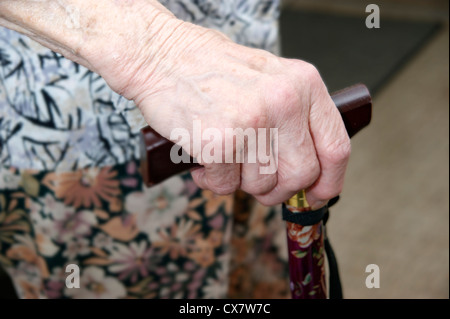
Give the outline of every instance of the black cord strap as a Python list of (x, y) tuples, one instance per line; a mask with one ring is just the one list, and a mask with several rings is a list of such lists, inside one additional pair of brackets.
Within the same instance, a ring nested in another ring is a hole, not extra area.
[(318, 210), (298, 213), (292, 213), (285, 204), (283, 204), (282, 217), (285, 221), (305, 226), (311, 226), (323, 221), (324, 231), (324, 245), (329, 266), (329, 285), (330, 283), (329, 296), (330, 299), (343, 299), (342, 287), (336, 257), (328, 238), (326, 231), (325, 226), (329, 218), (329, 207), (333, 206), (339, 199), (339, 196), (338, 196), (329, 201), (328, 205)]
[(329, 241), (328, 237), (325, 237), (324, 242), (325, 249), (329, 266), (329, 283), (330, 287), (329, 292), (329, 299), (343, 299), (343, 295), (339, 272), (337, 262), (337, 260), (331, 245)]
[(323, 220), (324, 217), (328, 210), (327, 205), (318, 210), (313, 211), (309, 211), (298, 213), (294, 213), (289, 210), (285, 205), (283, 205), (282, 216), (283, 220), (300, 225), (305, 226), (311, 226), (316, 224)]

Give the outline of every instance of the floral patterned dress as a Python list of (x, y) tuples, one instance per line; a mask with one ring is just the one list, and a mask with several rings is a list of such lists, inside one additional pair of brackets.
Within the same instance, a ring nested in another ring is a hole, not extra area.
[[(145, 124), (134, 104), (111, 91), (100, 76), (43, 47), (26, 37), (4, 28), (0, 28), (0, 265), (9, 273), (19, 298), (283, 298), (289, 295), (287, 270), (286, 233), (278, 207), (264, 207), (242, 192), (227, 196), (218, 196), (209, 191), (198, 189), (187, 172), (150, 188), (145, 187), (139, 172), (139, 131)], [(277, 52), (278, 0), (163, 0), (163, 4), (182, 19), (224, 32), (238, 43)], [(69, 265), (77, 265), (80, 276), (78, 289), (67, 284)]]

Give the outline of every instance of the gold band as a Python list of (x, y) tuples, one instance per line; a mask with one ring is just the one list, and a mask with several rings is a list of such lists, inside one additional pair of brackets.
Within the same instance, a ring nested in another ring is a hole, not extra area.
[(290, 206), (298, 208), (308, 208), (310, 207), (306, 199), (306, 194), (305, 190), (302, 190), (299, 192), (291, 198), (285, 203), (289, 206)]

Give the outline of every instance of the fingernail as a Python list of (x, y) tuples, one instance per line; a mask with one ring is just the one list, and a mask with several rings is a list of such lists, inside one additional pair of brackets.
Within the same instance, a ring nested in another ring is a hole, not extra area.
[(312, 210), (317, 210), (325, 206), (328, 202), (329, 201), (316, 201), (311, 207)]

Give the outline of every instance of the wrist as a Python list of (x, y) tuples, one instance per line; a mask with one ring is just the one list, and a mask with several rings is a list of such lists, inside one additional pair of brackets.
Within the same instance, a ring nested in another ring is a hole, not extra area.
[(113, 90), (129, 99), (134, 99), (136, 94), (134, 89), (141, 78), (151, 78), (164, 54), (170, 48), (174, 31), (180, 28), (183, 22), (166, 13), (148, 11), (148, 14), (134, 13), (121, 17), (120, 21), (104, 33), (85, 39), (83, 49), (79, 51), (81, 56), (89, 62), (92, 70), (102, 76)]
[(196, 74), (196, 67), (205, 64), (205, 54), (213, 55), (222, 44), (229, 43), (229, 39), (219, 32), (179, 20), (174, 17), (158, 16), (152, 21), (154, 32), (145, 32), (139, 37), (134, 36), (134, 44), (120, 47), (111, 54), (104, 54), (110, 59), (100, 59), (102, 66), (98, 68), (100, 73), (114, 90), (128, 99), (133, 100), (139, 107), (143, 100), (152, 95), (170, 88), (174, 87), (185, 74)]
[(180, 74), (180, 69), (198, 62), (198, 56), (201, 48), (212, 39), (227, 39), (221, 33), (186, 22), (176, 18), (172, 13), (160, 5), (150, 5), (148, 0), (141, 1), (139, 0), (134, 2), (133, 6), (117, 13), (115, 23), (109, 23), (109, 17), (101, 17), (107, 21), (95, 22), (103, 27), (98, 28), (100, 32), (93, 34), (86, 33), (78, 52), (81, 58), (87, 61), (93, 71), (101, 75), (113, 90), (128, 99), (133, 100), (139, 105), (145, 97), (174, 83), (174, 74)]

